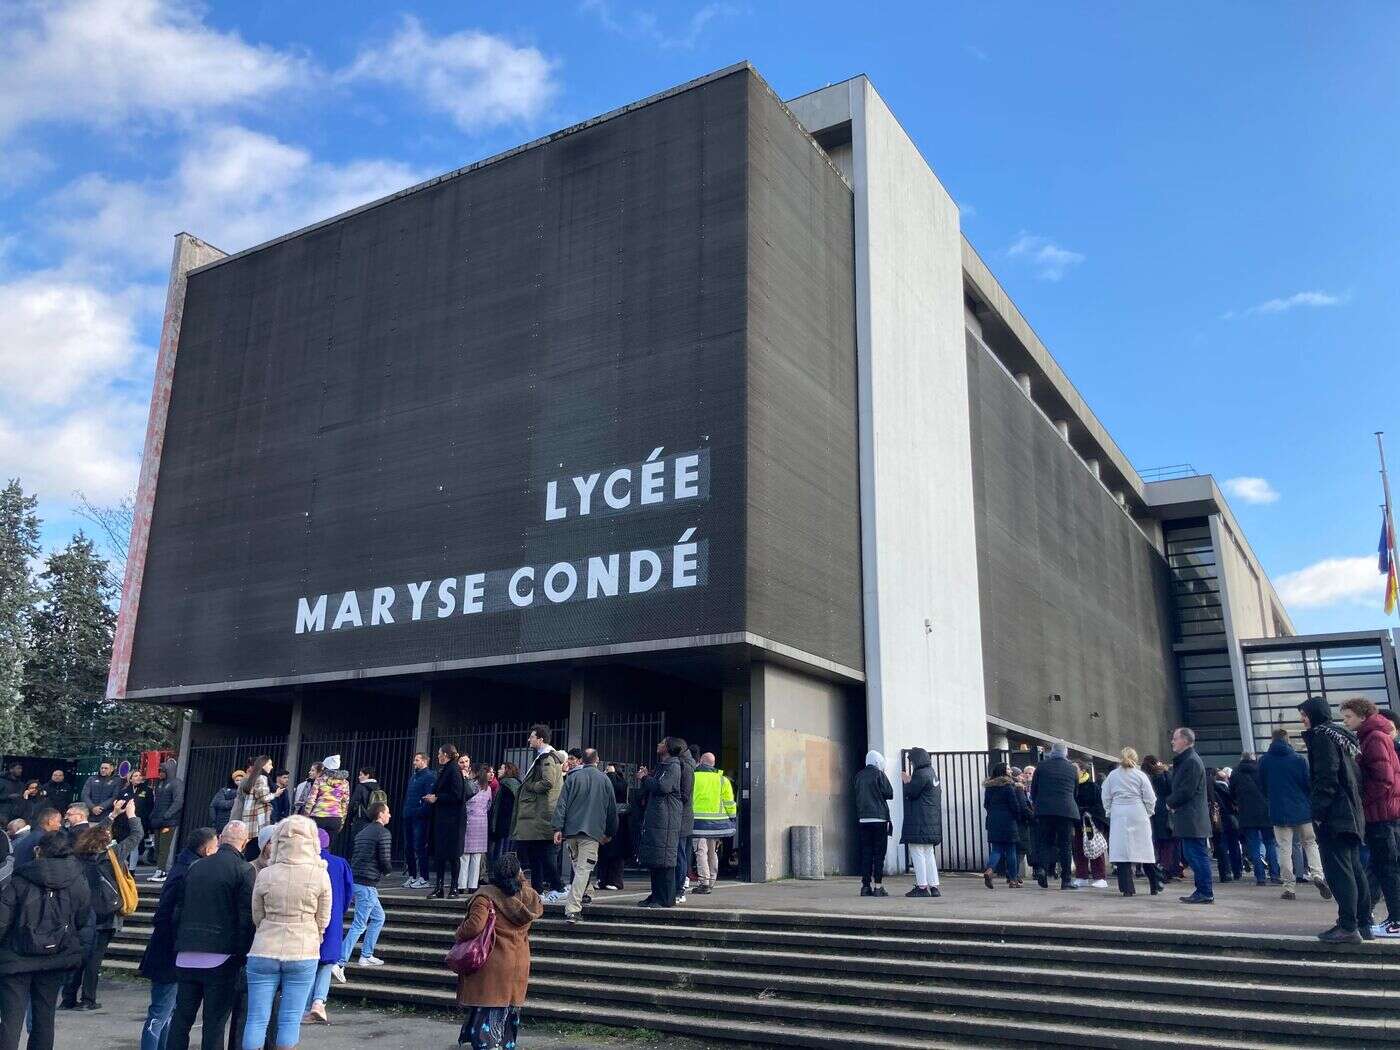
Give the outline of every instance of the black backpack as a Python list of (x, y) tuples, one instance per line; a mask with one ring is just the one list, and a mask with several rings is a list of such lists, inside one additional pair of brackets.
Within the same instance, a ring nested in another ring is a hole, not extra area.
[(36, 891), (27, 898), (23, 911), (15, 925), (13, 940), (14, 951), (19, 955), (40, 957), (59, 955), (64, 951), (71, 927), (72, 911), (71, 897), (65, 892), (36, 886)]

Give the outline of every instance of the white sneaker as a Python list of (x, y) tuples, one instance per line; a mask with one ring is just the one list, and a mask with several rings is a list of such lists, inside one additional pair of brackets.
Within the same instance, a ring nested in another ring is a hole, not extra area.
[(413, 876), (408, 876), (402, 884), (402, 888), (416, 888), (417, 878)]
[(362, 955), (359, 961), (359, 965), (364, 966), (376, 967), (385, 965), (384, 960), (371, 955)]
[(681, 904), (686, 903), (686, 896), (683, 892), (681, 895), (676, 898), (676, 903)]
[(1074, 888), (1082, 888), (1086, 885), (1086, 881), (1078, 878), (1074, 878), (1071, 883)]
[(148, 883), (152, 883), (156, 884), (163, 883), (167, 880), (167, 875), (164, 871), (158, 870), (147, 879)]
[(1095, 888), (1102, 889), (1107, 888), (1108, 884), (1106, 880), (1099, 879), (1092, 882), (1092, 887)]
[(337, 963), (332, 966), (331, 973), (334, 979), (339, 983), (347, 983), (347, 979), (343, 965)]
[(1379, 938), (1400, 938), (1400, 923), (1380, 923), (1373, 926), (1373, 934)]
[(691, 881), (689, 877), (686, 877), (684, 882), (683, 889), (683, 893), (690, 891), (691, 887)]
[(569, 894), (565, 891), (552, 891), (543, 898), (545, 903), (554, 904), (563, 904), (569, 900)]

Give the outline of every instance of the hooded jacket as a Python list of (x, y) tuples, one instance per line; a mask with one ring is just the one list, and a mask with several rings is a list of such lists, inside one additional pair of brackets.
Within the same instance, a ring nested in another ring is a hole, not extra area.
[(347, 814), (351, 793), (349, 777), (345, 771), (330, 767), (328, 758), (323, 765), (323, 773), (313, 784), (303, 804), (303, 813), (312, 818), (344, 820)]
[(220, 834), (230, 820), (234, 804), (237, 797), (237, 788), (230, 784), (218, 790), (210, 801), (209, 812), (211, 822), (210, 826)]
[[(78, 860), (70, 856), (61, 858), (38, 857), (16, 870), (0, 889), (0, 976), (18, 973), (72, 969), (83, 964), (83, 941), (91, 942), (94, 922), (87, 879)], [(59, 952), (54, 955), (38, 956), (19, 954), (14, 947), (14, 937), (26, 914), (37, 901), (51, 891), (68, 927)]]
[(1312, 697), (1299, 706), (1299, 710), (1308, 715), (1311, 725), (1303, 734), (1307, 746), (1309, 771), (1309, 797), (1314, 825), (1320, 835), (1364, 837), (1364, 814), (1360, 791), (1360, 770), (1356, 760), (1361, 747), (1353, 733), (1331, 721), (1331, 709), (1322, 698)]
[(556, 752), (546, 749), (534, 759), (523, 779), (517, 796), (512, 837), (519, 841), (534, 841), (551, 839), (554, 831), (552, 821), (562, 789), (563, 776), (561, 764)]
[(183, 781), (177, 776), (177, 763), (175, 759), (170, 758), (162, 762), (160, 767), (165, 776), (157, 782), (152, 792), (153, 800), (148, 827), (156, 830), (176, 827), (179, 823), (183, 807), (184, 789)]
[(1400, 758), (1397, 754), (1390, 736), (1391, 722), (1378, 713), (1370, 716), (1362, 722), (1358, 730), (1360, 745), (1359, 763), (1362, 775), (1362, 801), (1366, 824), (1400, 820)]
[[(327, 866), (327, 876), (332, 890), (330, 920), (322, 937), (319, 960), (321, 964), (333, 964), (339, 961), (342, 949), (345, 930), (344, 917), (354, 892), (354, 881), (350, 865), (346, 860), (332, 853), (328, 845), (321, 847), (320, 856)], [(321, 830), (318, 836), (324, 836), (323, 842), (329, 843), (329, 835)]]
[(495, 943), (482, 968), (472, 975), (458, 977), (457, 1000), (460, 1006), (498, 1007), (521, 1006), (526, 998), (531, 962), (529, 942), (529, 927), (544, 911), (537, 893), (528, 885), (522, 885), (517, 895), (507, 896), (498, 886), (486, 884), (472, 898), (465, 917), (457, 929), (455, 939), (460, 942), (470, 941), (483, 931), (491, 911), (495, 911)]
[(319, 959), (322, 936), (331, 921), (332, 892), (326, 864), (321, 858), (317, 827), (309, 819), (293, 817), (279, 825), (273, 838), (271, 863), (258, 874), (252, 893), (251, 912), (256, 931), (248, 955), (287, 961)]
[(104, 812), (108, 811), (110, 801), (119, 794), (123, 787), (123, 780), (115, 774), (105, 777), (95, 774), (89, 777), (84, 785), (79, 799), (90, 807), (101, 806)]
[(1009, 776), (1003, 776), (985, 779), (983, 803), (986, 815), (987, 842), (997, 844), (1016, 843), (1019, 823), (1027, 815), (1027, 804), (1024, 796)]
[(23, 794), (28, 781), (22, 774), (17, 779), (7, 772), (0, 777), (0, 822), (0, 831), (10, 820), (24, 815), (25, 802)]
[(901, 842), (910, 845), (939, 845), (942, 841), (942, 808), (941, 785), (932, 767), (931, 757), (925, 749), (917, 747), (910, 750), (912, 772), (910, 781), (903, 785), (904, 807)]
[(639, 860), (643, 866), (652, 869), (672, 868), (676, 867), (682, 821), (681, 764), (678, 758), (669, 755), (657, 761), (656, 765), (640, 784), (640, 792), (647, 799), (639, 840)]
[(694, 829), (694, 775), (697, 768), (696, 758), (688, 750), (683, 750), (679, 758), (681, 766), (681, 785), (682, 815), (680, 833), (682, 838), (692, 837)]
[(436, 773), (429, 766), (412, 773), (406, 788), (402, 808), (402, 816), (406, 821), (429, 816), (431, 812), (431, 806), (423, 802), (423, 796), (432, 792), (436, 777)]
[(867, 753), (865, 766), (855, 775), (853, 788), (855, 799), (857, 822), (890, 822), (891, 816), (888, 802), (894, 798), (893, 788), (884, 771), (885, 759), (879, 752), (873, 750)]
[(1232, 773), (1230, 782), (1237, 809), (1239, 828), (1244, 829), (1261, 829), (1272, 827), (1267, 797), (1262, 784), (1257, 759), (1246, 758), (1241, 760)]

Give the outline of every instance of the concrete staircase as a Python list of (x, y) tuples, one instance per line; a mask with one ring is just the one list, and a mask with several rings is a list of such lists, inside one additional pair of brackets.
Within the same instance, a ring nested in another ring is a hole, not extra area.
[[(528, 1017), (674, 1031), (705, 1039), (773, 1046), (840, 1048), (1065, 1047), (1158, 1048), (1192, 1046), (1247, 1050), (1400, 1047), (1400, 944), (1377, 943), (1340, 951), (1326, 949), (1313, 939), (1283, 936), (1079, 928), (934, 918), (879, 918), (771, 912), (737, 912), (692, 903), (667, 912), (595, 903), (580, 926), (568, 927), (556, 907), (535, 925)], [(448, 1009), (455, 1005), (455, 979), (441, 964), (466, 903), (385, 897), (389, 918), (376, 953), (389, 964), (378, 970), (349, 966), (350, 983), (332, 990), (338, 996)], [(141, 885), (142, 906), (107, 953), (110, 968), (134, 970), (145, 941), (158, 888)]]

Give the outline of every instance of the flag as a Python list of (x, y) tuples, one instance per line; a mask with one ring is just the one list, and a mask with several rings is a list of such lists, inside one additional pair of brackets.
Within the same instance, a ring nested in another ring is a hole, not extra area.
[(1378, 571), (1387, 577), (1385, 593), (1384, 610), (1387, 615), (1395, 611), (1400, 590), (1400, 584), (1397, 580), (1397, 568), (1395, 556), (1395, 539), (1393, 526), (1387, 508), (1383, 508), (1380, 538), (1378, 549)]

